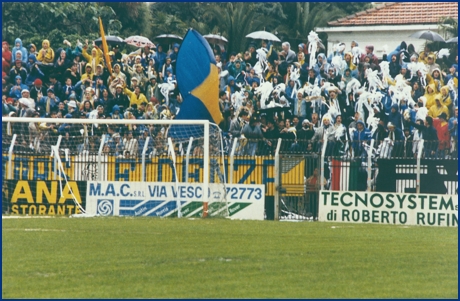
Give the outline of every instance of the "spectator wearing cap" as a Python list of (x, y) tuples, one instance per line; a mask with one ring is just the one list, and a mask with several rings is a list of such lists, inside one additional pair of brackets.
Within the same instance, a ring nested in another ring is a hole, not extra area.
[(58, 97), (55, 94), (54, 90), (51, 88), (50, 87), (47, 91), (47, 95), (41, 98), (39, 102), (39, 105), (43, 107), (45, 110), (45, 114), (50, 114), (52, 109), (53, 109), (57, 108), (58, 104), (60, 101)]
[(98, 64), (96, 67), (96, 71), (95, 71), (93, 79), (94, 81), (98, 78), (102, 79), (103, 84), (106, 85), (107, 85), (108, 80), (109, 76), (109, 74), (104, 67), (103, 64)]
[(149, 81), (146, 87), (146, 97), (149, 101), (152, 97), (155, 97), (157, 100), (161, 101), (164, 97), (161, 93), (159, 85), (157, 80), (157, 76), (153, 75), (150, 75)]
[(24, 84), (22, 82), (22, 77), (19, 75), (18, 74), (15, 78), (15, 83), (11, 88), (9, 92), (9, 96), (14, 98), (17, 99), (21, 98), (21, 94), (22, 90), (27, 89), (29, 88)]
[(30, 89), (30, 97), (36, 102), (37, 102), (47, 93), (45, 87), (44, 87), (41, 79), (36, 79)]
[(19, 75), (24, 83), (27, 77), (27, 70), (22, 65), (22, 61), (20, 60), (15, 60), (14, 66), (13, 66), (9, 72), (9, 78), (12, 84), (14, 85), (16, 82), (16, 77)]
[(119, 110), (119, 113), (123, 114), (125, 110), (129, 107), (130, 101), (130, 100), (127, 95), (123, 93), (123, 87), (121, 84), (117, 84), (119, 85), (116, 85), (115, 92), (112, 99), (111, 103), (109, 105), (109, 109), (114, 107), (116, 104)]

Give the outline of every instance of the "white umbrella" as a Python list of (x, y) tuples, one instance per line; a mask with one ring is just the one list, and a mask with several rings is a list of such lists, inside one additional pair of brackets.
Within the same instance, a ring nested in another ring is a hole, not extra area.
[(127, 38), (126, 37), (125, 41), (127, 44), (138, 47), (143, 47), (147, 46), (151, 48), (156, 48), (156, 47), (153, 42), (151, 42), (148, 38), (140, 36), (131, 36)]
[(225, 37), (215, 34), (208, 34), (203, 36), (209, 43), (214, 44), (223, 44), (228, 43), (228, 41)]
[(280, 42), (281, 42), (279, 38), (275, 35), (269, 32), (265, 31), (255, 31), (257, 32), (253, 32), (247, 35), (246, 34), (246, 38), (250, 38), (254, 39), (271, 41)]
[(458, 37), (453, 37), (455, 38), (452, 38), (446, 41), (446, 43), (458, 43)]

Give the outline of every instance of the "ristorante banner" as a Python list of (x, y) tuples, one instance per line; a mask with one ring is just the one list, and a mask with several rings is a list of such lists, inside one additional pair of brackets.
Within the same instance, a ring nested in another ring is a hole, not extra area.
[(458, 227), (458, 195), (452, 195), (417, 194), (403, 193), (360, 192), (348, 191), (343, 192), (325, 191), (320, 191), (319, 208), (319, 221), (336, 222), (366, 223), (383, 224), (408, 225), (433, 226), (441, 226)]

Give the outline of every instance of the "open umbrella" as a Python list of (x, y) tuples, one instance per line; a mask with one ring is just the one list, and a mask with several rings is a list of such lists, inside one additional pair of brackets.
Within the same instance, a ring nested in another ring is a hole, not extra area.
[(141, 36), (131, 36), (127, 38), (126, 37), (125, 42), (129, 45), (130, 45), (138, 47), (143, 47), (147, 46), (151, 48), (156, 48), (156, 47), (153, 42), (151, 42), (148, 38)]
[[(116, 46), (117, 45), (121, 45), (119, 46), (126, 44), (126, 43), (124, 40), (117, 36), (105, 36), (106, 40), (108, 45)], [(103, 39), (99, 38), (95, 40), (94, 43), (99, 46), (102, 44), (102, 40)]]
[(246, 34), (246, 38), (250, 38), (254, 39), (271, 41), (280, 42), (281, 42), (280, 39), (273, 34), (269, 32), (265, 31), (255, 31), (257, 32), (253, 32), (247, 35)]
[(455, 38), (452, 38), (446, 41), (446, 43), (457, 43), (458, 45), (458, 37), (453, 37)]
[(445, 42), (445, 41), (438, 33), (430, 31), (431, 30), (423, 30), (421, 31), (415, 32), (415, 33), (409, 36), (410, 37), (422, 39), (429, 40), (437, 42)]
[(175, 42), (180, 42), (184, 39), (182, 37), (172, 34), (161, 34), (163, 35), (156, 36), (154, 39), (159, 42), (163, 44), (171, 44)]
[(211, 44), (217, 44), (222, 45), (226, 43), (228, 43), (228, 41), (225, 37), (215, 34), (209, 34), (202, 36)]

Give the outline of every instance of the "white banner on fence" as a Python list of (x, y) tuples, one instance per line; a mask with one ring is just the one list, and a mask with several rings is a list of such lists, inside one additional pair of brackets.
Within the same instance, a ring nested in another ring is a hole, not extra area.
[(366, 223), (408, 225), (435, 226), (443, 226), (458, 227), (458, 195), (445, 195), (423, 194), (368, 192), (359, 192), (347, 191), (343, 192), (335, 191), (320, 191), (319, 208), (319, 221), (338, 222)]
[[(183, 217), (201, 217), (203, 212), (202, 194), (203, 195), (202, 183), (182, 183), (178, 184), (172, 183), (120, 182), (104, 182), (91, 181), (87, 183), (86, 204), (86, 213), (105, 216), (177, 216), (177, 197), (181, 202), (181, 213)], [(230, 218), (235, 219), (264, 220), (264, 202), (265, 192), (264, 185), (225, 184), (227, 195), (226, 199)], [(209, 184), (208, 199), (208, 210), (212, 216), (213, 208), (222, 208), (220, 201), (224, 186), (216, 184)]]

